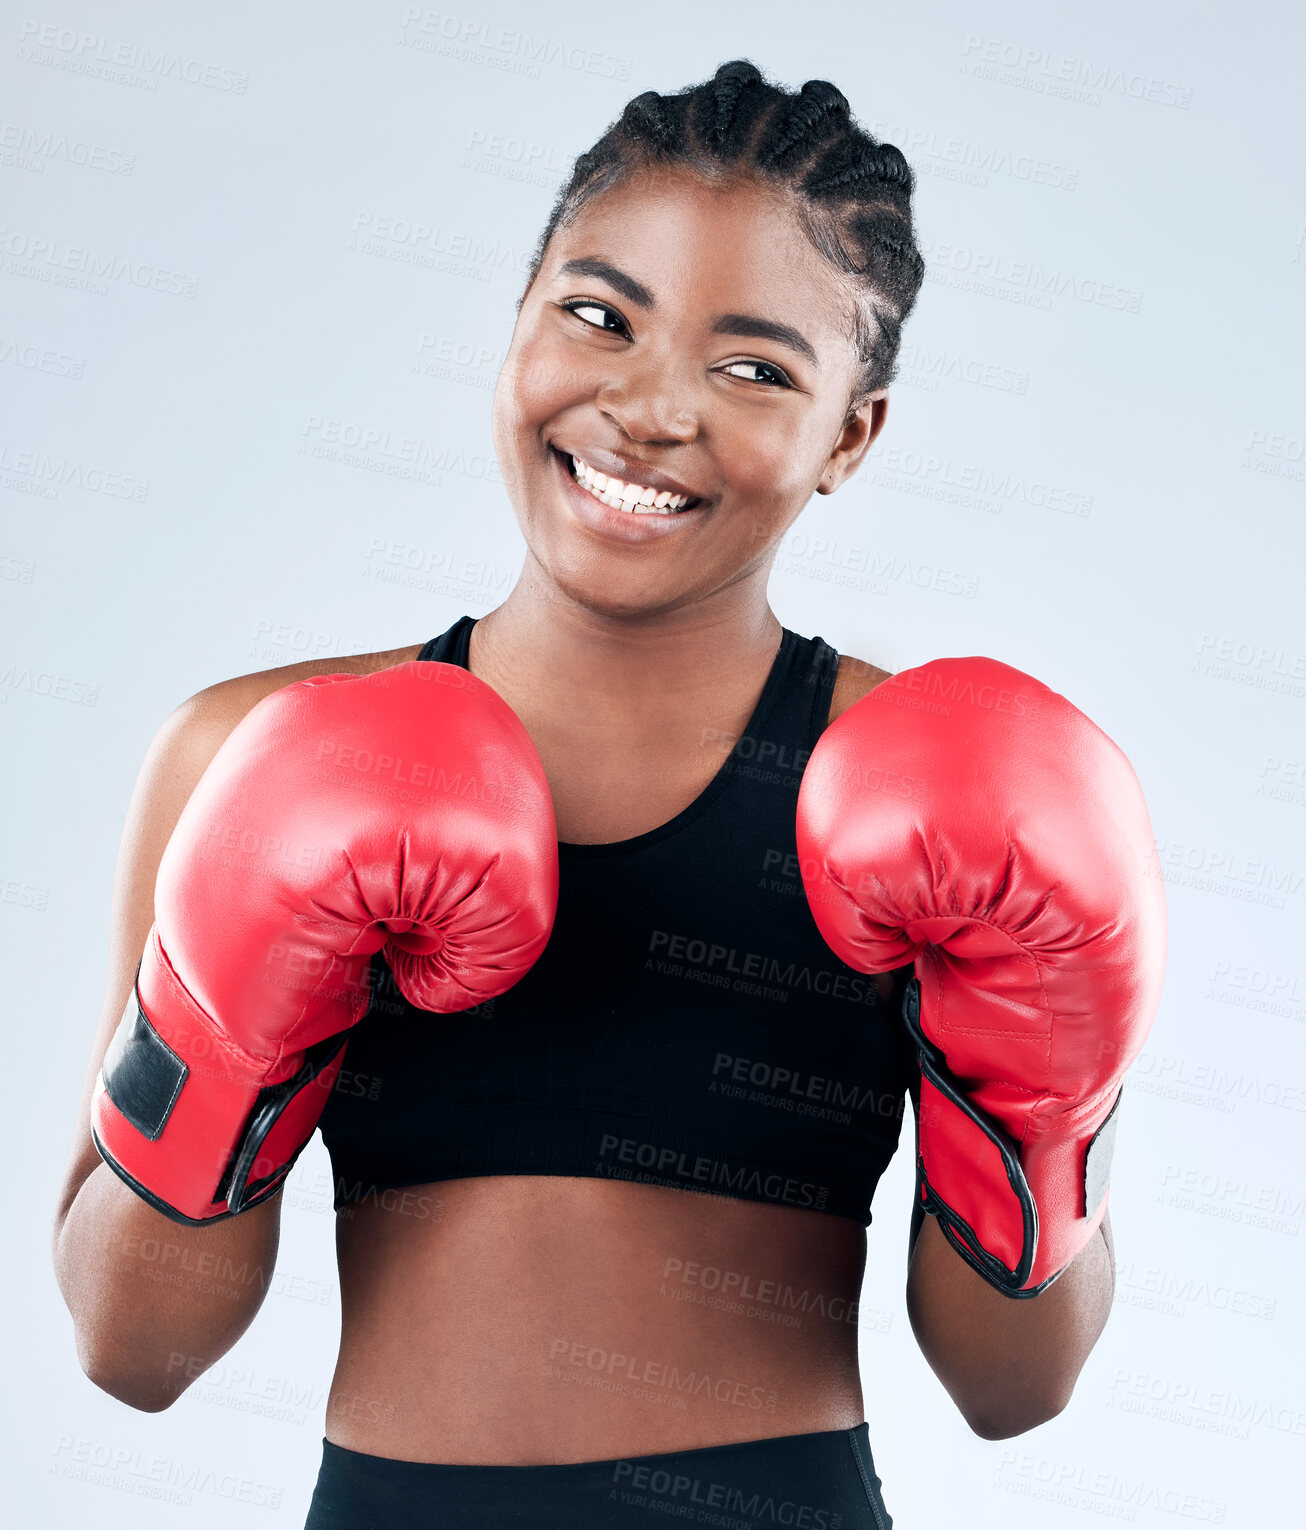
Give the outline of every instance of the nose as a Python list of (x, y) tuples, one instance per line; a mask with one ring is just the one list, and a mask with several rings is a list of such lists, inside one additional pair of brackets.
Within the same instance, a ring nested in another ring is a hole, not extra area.
[(685, 444), (695, 439), (700, 427), (689, 380), (677, 376), (676, 369), (663, 357), (648, 356), (637, 363), (629, 357), (621, 370), (604, 381), (596, 397), (597, 406), (630, 440), (644, 443)]

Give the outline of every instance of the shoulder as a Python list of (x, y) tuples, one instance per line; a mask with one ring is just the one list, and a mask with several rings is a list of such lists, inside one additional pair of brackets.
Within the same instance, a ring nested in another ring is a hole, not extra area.
[(306, 661), (254, 672), (220, 681), (197, 692), (176, 708), (161, 731), (173, 748), (201, 763), (201, 770), (227, 736), (255, 705), (273, 692), (312, 677), (331, 674), (370, 674), (418, 657), (422, 644), (414, 644), (400, 649)]
[(828, 721), (832, 722), (877, 686), (891, 677), (892, 672), (880, 668), (868, 662), (849, 655), (840, 655)]
[(277, 690), (316, 676), (335, 674), (370, 674), (416, 658), (421, 650), (421, 643), (393, 650), (331, 658), (310, 660), (250, 673), (219, 682), (195, 694), (182, 706), (196, 713), (216, 717), (231, 716), (233, 724), (260, 701)]
[[(177, 706), (157, 730), (147, 750), (129, 810), (126, 837), (129, 847), (128, 861), (137, 860), (147, 870), (149, 887), (168, 838), (196, 785), (230, 734), (253, 707), (275, 691), (317, 675), (340, 673), (368, 674), (416, 657), (420, 644), (410, 648), (331, 659), (310, 660), (227, 679), (199, 691)], [(147, 928), (136, 945), (139, 952)]]

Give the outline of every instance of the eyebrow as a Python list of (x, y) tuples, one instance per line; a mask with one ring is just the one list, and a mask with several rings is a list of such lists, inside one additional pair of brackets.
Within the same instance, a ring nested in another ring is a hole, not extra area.
[[(794, 351), (819, 368), (820, 363), (814, 348), (801, 332), (788, 324), (752, 315), (729, 313), (715, 317), (711, 326), (711, 333), (772, 340)], [(604, 281), (628, 300), (645, 309), (656, 307), (656, 299), (648, 288), (606, 260), (587, 257), (568, 260), (559, 269), (558, 275), (583, 275), (596, 277)]]

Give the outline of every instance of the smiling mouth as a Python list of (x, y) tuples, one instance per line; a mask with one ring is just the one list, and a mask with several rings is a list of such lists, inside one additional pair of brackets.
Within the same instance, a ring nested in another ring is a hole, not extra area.
[(568, 470), (580, 487), (609, 508), (632, 514), (675, 515), (703, 504), (702, 498), (660, 491), (646, 485), (629, 482), (604, 474), (575, 455), (559, 452)]

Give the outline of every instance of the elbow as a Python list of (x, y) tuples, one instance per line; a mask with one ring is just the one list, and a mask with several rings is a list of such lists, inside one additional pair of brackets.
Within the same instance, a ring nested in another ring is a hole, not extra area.
[(1028, 1396), (1000, 1401), (990, 1399), (968, 1406), (959, 1404), (965, 1421), (975, 1435), (987, 1441), (1005, 1440), (1028, 1432), (1048, 1422), (1064, 1411), (1070, 1400), (1073, 1391), (1067, 1388), (1064, 1392), (1046, 1397)]
[(78, 1358), (84, 1375), (98, 1389), (134, 1410), (146, 1413), (159, 1413), (170, 1407), (185, 1389), (186, 1384), (175, 1377), (144, 1376), (138, 1371), (127, 1370), (112, 1358), (79, 1346)]

